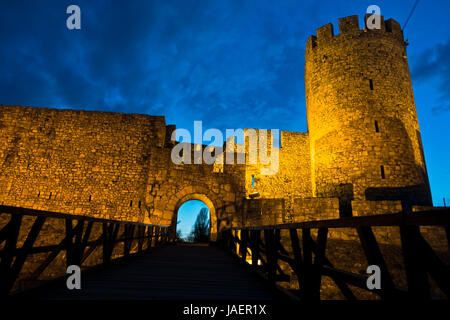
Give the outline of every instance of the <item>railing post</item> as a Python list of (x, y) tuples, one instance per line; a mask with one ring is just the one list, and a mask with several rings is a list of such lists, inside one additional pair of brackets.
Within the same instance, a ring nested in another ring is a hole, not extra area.
[(164, 245), (167, 245), (168, 241), (168, 235), (169, 237), (168, 229), (166, 226), (164, 229)]
[[(67, 266), (72, 265), (76, 265), (80, 266), (83, 259), (84, 248), (83, 247), (83, 242), (84, 220), (80, 219), (77, 223), (75, 227), (73, 227), (73, 220), (69, 218), (65, 218), (66, 226), (66, 236), (64, 245), (66, 250), (66, 262)], [(75, 242), (73, 239), (75, 236)]]
[(241, 231), (241, 244), (240, 248), (241, 256), (242, 261), (246, 261), (247, 252), (248, 234), (248, 230), (244, 229), (242, 230)]
[(78, 220), (77, 227), (73, 230), (74, 232), (75, 239), (72, 248), (72, 256), (70, 257), (71, 263), (67, 265), (76, 265), (80, 266), (81, 259), (82, 257), (80, 256), (81, 252), (82, 239), (84, 228), (84, 220)]
[(368, 263), (370, 265), (376, 265), (380, 268), (381, 274), (381, 283), (383, 284), (381, 290), (381, 297), (384, 299), (388, 299), (392, 298), (394, 284), (390, 275), (374, 234), (370, 226), (365, 226), (356, 228)]
[(231, 231), (230, 244), (230, 250), (233, 254), (238, 255), (238, 253), (236, 249), (238, 245), (237, 243), (239, 238), (238, 238), (237, 234), (238, 230), (235, 229)]
[(79, 254), (78, 252), (79, 258), (79, 266), (81, 267), (82, 264), (85, 258), (84, 256), (87, 245), (88, 242), (90, 237), (93, 225), (93, 221), (89, 221), (87, 225), (87, 227), (83, 237), (83, 239), (79, 248)]
[(237, 230), (231, 230), (229, 240), (229, 250), (234, 254), (236, 254), (236, 236)]
[(155, 247), (158, 247), (159, 245), (160, 229), (159, 225), (158, 227), (155, 227)]
[(268, 278), (271, 283), (275, 285), (276, 269), (276, 256), (274, 238), (273, 229), (265, 229), (264, 231), (264, 235), (266, 254)]
[(303, 289), (301, 293), (302, 298), (306, 300), (311, 300), (315, 298), (315, 295), (313, 291), (313, 282), (314, 274), (312, 266), (312, 240), (309, 228), (303, 228), (302, 231), (303, 255), (303, 260), (304, 284)]
[(411, 299), (429, 300), (430, 299), (428, 278), (426, 273), (425, 262), (421, 256), (420, 244), (418, 243), (417, 238), (420, 234), (420, 230), (418, 226), (401, 226), (400, 228), (401, 240), (408, 285), (408, 293)]
[(222, 247), (226, 250), (232, 253), (232, 249), (231, 245), (232, 241), (232, 230), (228, 229), (229, 230), (224, 230), (222, 231), (223, 237), (222, 241), (221, 239), (222, 245)]
[[(67, 256), (67, 265), (75, 265), (80, 266), (83, 258), (84, 249), (83, 245), (84, 241), (83, 235), (85, 220), (78, 220), (77, 224), (73, 229), (71, 220), (68, 224), (71, 230), (67, 235), (69, 236), (67, 240), (67, 248), (70, 248), (70, 250), (66, 252)], [(87, 228), (86, 233), (91, 232)], [(72, 238), (75, 236), (74, 243)]]
[(322, 274), (322, 267), (324, 263), (325, 259), (326, 245), (327, 241), (328, 229), (326, 228), (319, 228), (317, 238), (317, 248), (315, 253), (315, 257), (313, 269), (314, 278), (312, 280), (312, 288), (311, 292), (313, 296), (312, 295), (312, 299), (316, 300), (320, 300), (320, 293)]
[(168, 226), (167, 229), (167, 243), (170, 244), (172, 243), (173, 235), (172, 237), (173, 233), (174, 232), (175, 232), (176, 235), (176, 230), (174, 231), (172, 231), (173, 230), (172, 226)]
[(152, 244), (154, 236), (154, 226), (150, 226), (147, 228), (148, 236), (148, 241), (147, 250), (150, 250), (152, 248)]
[(138, 226), (138, 233), (137, 231), (138, 237), (138, 252), (141, 252), (143, 247), (144, 238), (143, 238), (145, 234), (145, 226)]
[(304, 285), (304, 277), (303, 264), (302, 253), (299, 240), (298, 233), (296, 228), (290, 228), (289, 231), (290, 234), (291, 246), (294, 258), (294, 272), (296, 273), (298, 281), (299, 287), (299, 291), (302, 292)]
[(251, 251), (252, 263), (252, 267), (257, 268), (258, 266), (259, 249), (260, 241), (260, 231), (258, 230), (252, 230), (251, 233)]
[(128, 256), (130, 252), (130, 226), (128, 225), (124, 225), (123, 238), (124, 238), (123, 245), (123, 251), (124, 256)]
[(114, 248), (117, 235), (120, 224), (115, 225), (115, 223), (111, 222), (109, 224), (106, 222), (102, 224), (103, 230), (103, 264), (108, 264), (111, 260), (112, 255)]
[(66, 266), (68, 266), (72, 264), (73, 252), (73, 231), (72, 220), (66, 217), (65, 222), (66, 242), (65, 241), (66, 257)]
[(108, 253), (109, 249), (108, 250), (109, 242), (109, 238), (108, 234), (109, 234), (108, 226), (109, 228), (108, 223), (104, 222), (103, 224), (102, 222), (102, 230), (103, 236), (102, 241), (103, 239), (103, 245), (102, 249), (103, 253), (103, 264), (107, 264), (108, 260), (109, 261), (108, 257)]

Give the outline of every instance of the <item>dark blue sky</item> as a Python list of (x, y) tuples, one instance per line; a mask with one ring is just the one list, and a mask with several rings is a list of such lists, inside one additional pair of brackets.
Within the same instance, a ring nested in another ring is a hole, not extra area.
[[(362, 25), (362, 16), (370, 4), (377, 4), (386, 18), (394, 18), (403, 25), (415, 0), (363, 1), (334, 0), (330, 1), (305, 1), (293, 0), (271, 1), (258, 0), (252, 1), (239, 0), (119, 1), (45, 1), (0, 0), (0, 103), (22, 105), (73, 108), (164, 115), (167, 123), (190, 129), (194, 120), (203, 120), (203, 128), (233, 128), (252, 127), (306, 132), (306, 119), (304, 89), (304, 51), (306, 39), (319, 27), (329, 22), (334, 24), (337, 33), (337, 18), (358, 14)], [(426, 158), (435, 205), (440, 205), (445, 195), (450, 203), (448, 183), (450, 176), (450, 54), (449, 1), (425, 1), (421, 0), (405, 31), (405, 37), (409, 39), (408, 54)], [(81, 7), (81, 30), (71, 31), (66, 28), (66, 7), (75, 3)]]

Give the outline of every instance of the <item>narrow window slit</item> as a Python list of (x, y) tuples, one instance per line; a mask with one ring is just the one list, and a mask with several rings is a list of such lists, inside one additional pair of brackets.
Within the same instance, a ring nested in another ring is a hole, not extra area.
[(371, 79), (369, 79), (370, 90), (374, 90), (373, 84), (373, 80)]
[(384, 166), (382, 165), (380, 166), (381, 174), (381, 178), (384, 179), (385, 179), (385, 173)]
[(132, 207), (132, 199), (130, 202), (130, 207)]
[(252, 188), (254, 188), (255, 183), (255, 179), (253, 174), (252, 176)]
[(376, 132), (381, 132), (379, 130), (378, 121), (375, 120), (375, 128)]

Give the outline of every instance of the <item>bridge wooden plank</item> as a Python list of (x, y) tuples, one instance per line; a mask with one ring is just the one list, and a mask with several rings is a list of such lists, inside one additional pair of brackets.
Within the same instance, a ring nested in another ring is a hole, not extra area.
[(122, 263), (110, 265), (105, 269), (82, 274), (82, 290), (69, 290), (65, 287), (65, 283), (60, 283), (53, 286), (30, 292), (27, 296), (32, 298), (47, 299), (144, 299), (169, 300), (219, 300), (223, 299), (240, 300), (269, 300), (275, 298), (275, 294), (255, 275), (250, 273), (247, 269), (237, 263), (225, 252), (216, 247), (196, 245), (179, 245), (159, 249)]

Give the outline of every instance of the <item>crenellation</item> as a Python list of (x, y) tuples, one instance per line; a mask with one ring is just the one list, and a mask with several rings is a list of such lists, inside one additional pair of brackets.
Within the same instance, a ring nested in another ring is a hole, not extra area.
[(356, 15), (346, 17), (338, 19), (339, 27), (340, 34), (353, 34), (360, 31), (358, 18), (357, 14)]
[(391, 18), (385, 21), (385, 27), (387, 32), (390, 32), (396, 37), (400, 40), (403, 40), (403, 32), (399, 23)]
[(384, 21), (384, 17), (380, 16), (380, 29), (369, 29), (367, 26), (367, 18), (371, 15), (367, 14), (364, 18), (364, 29), (359, 27), (359, 19), (357, 15), (340, 18), (338, 23), (339, 25), (339, 34), (334, 34), (333, 30), (334, 28), (332, 22), (324, 25), (316, 30), (316, 36), (312, 36), (308, 39), (305, 50), (311, 53), (316, 51), (311, 49), (319, 48), (317, 53), (321, 53), (322, 49), (327, 50), (331, 47), (338, 47), (350, 39), (371, 39), (375, 42), (383, 42), (392, 40), (396, 42), (400, 42), (404, 46), (403, 33), (398, 22), (392, 19)]
[(333, 26), (332, 22), (327, 24), (321, 27), (316, 30), (318, 44), (320, 45), (323, 43), (325, 43), (334, 37)]
[(176, 129), (176, 125), (168, 125), (166, 126), (165, 135), (165, 147), (172, 146), (174, 145), (174, 141), (172, 139), (172, 135), (173, 133)]
[(313, 48), (317, 46), (317, 37), (313, 35), (311, 35), (308, 39), (306, 44), (306, 48), (307, 52), (308, 50), (312, 50)]

